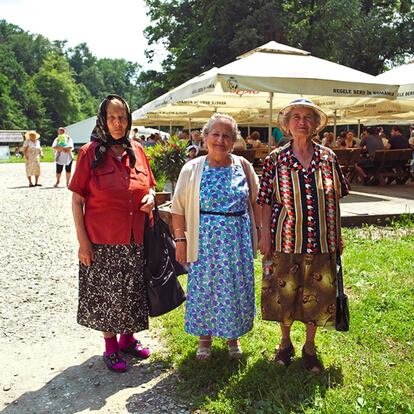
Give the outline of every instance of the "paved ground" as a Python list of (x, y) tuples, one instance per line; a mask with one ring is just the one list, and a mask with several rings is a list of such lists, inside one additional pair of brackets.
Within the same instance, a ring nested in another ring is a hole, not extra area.
[[(102, 361), (103, 343), (100, 333), (78, 326), (75, 319), (77, 298), (77, 243), (72, 222), (70, 202), (71, 194), (66, 188), (53, 188), (54, 178), (54, 164), (43, 163), (42, 168), (41, 187), (28, 188), (23, 164), (0, 164), (0, 220), (2, 228), (0, 243), (0, 347), (3, 357), (0, 372), (0, 411), (5, 414), (66, 414), (90, 412), (105, 413), (186, 413), (190, 412), (184, 405), (171, 399), (175, 382), (174, 372), (165, 370), (155, 357), (140, 363), (129, 360), (131, 369), (125, 375), (108, 372)], [(149, 344), (155, 353), (163, 351), (155, 331), (151, 329), (139, 336), (143, 343)]]
[(364, 223), (373, 224), (378, 222), (383, 223), (385, 218), (394, 217), (407, 213), (414, 213), (414, 182), (410, 181), (404, 185), (399, 185), (393, 184), (386, 186), (372, 186), (352, 185), (351, 194), (341, 200), (341, 213), (343, 226), (358, 226)]

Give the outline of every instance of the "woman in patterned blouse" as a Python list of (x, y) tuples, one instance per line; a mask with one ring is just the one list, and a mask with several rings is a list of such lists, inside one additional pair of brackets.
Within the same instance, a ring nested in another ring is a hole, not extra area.
[(295, 321), (300, 321), (306, 324), (306, 341), (302, 350), (302, 355), (306, 369), (318, 373), (324, 368), (316, 354), (314, 340), (318, 326), (328, 327), (335, 324), (336, 298), (336, 254), (342, 250), (340, 227), (339, 199), (348, 193), (346, 182), (333, 151), (312, 141), (311, 136), (324, 128), (327, 122), (327, 117), (320, 108), (307, 99), (299, 99), (292, 102), (282, 109), (279, 115), (279, 123), (286, 134), (292, 136), (292, 141), (274, 151), (266, 158), (260, 183), (258, 202), (262, 206), (263, 224), (260, 247), (265, 259), (272, 257), (273, 265), (271, 273), (264, 276), (262, 286), (262, 319), (280, 322), (282, 337), (276, 357), (277, 363), (288, 366), (294, 354), (294, 348), (290, 336), (291, 325)]

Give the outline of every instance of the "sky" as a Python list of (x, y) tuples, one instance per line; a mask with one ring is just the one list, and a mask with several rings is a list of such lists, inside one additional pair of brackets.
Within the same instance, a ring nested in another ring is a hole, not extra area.
[(160, 69), (160, 63), (166, 54), (162, 47), (157, 48), (157, 61), (149, 65), (143, 51), (149, 46), (142, 32), (150, 21), (146, 14), (144, 0), (16, 0), (0, 0), (0, 19), (5, 19), (8, 23), (12, 23), (33, 34), (40, 34), (52, 41), (57, 40), (67, 40), (67, 47), (73, 47), (80, 43), (85, 42), (93, 54), (99, 58), (123, 58), (130, 61), (139, 63), (145, 69)]

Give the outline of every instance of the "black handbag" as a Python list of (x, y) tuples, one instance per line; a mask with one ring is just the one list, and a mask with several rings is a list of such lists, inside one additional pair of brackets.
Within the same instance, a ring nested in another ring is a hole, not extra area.
[(149, 316), (160, 316), (176, 308), (184, 302), (186, 298), (183, 290), (177, 278), (177, 276), (188, 272), (186, 268), (175, 260), (175, 243), (167, 224), (160, 218), (158, 208), (153, 209), (153, 222), (152, 226), (147, 214), (145, 219), (144, 240), (144, 278), (146, 283), (149, 311)]
[(342, 265), (341, 256), (339, 252), (337, 252), (336, 262), (337, 270), (337, 287), (336, 310), (336, 320), (335, 327), (337, 331), (349, 331), (350, 316), (349, 312), (348, 299), (347, 295), (344, 293)]

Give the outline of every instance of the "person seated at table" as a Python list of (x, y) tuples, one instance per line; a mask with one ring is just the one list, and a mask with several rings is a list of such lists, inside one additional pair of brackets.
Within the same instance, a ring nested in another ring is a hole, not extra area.
[(347, 131), (345, 138), (345, 147), (348, 148), (356, 148), (357, 144), (357, 142), (355, 139), (353, 131)]
[(262, 144), (260, 138), (260, 133), (257, 131), (253, 131), (246, 141), (248, 147), (255, 149), (255, 148), (259, 148)]
[(274, 127), (272, 131), (272, 135), (271, 144), (273, 146), (279, 147), (280, 145), (280, 143), (284, 135), (282, 131), (278, 127)]
[(384, 149), (390, 149), (390, 146), (389, 141), (382, 126), (378, 127), (377, 126), (377, 130), (378, 134), (382, 140), (384, 145)]
[(198, 151), (204, 147), (202, 138), (201, 133), (199, 130), (193, 130), (191, 133), (191, 140), (189, 141), (190, 145), (197, 147)]
[(390, 146), (389, 149), (406, 149), (410, 148), (410, 146), (408, 140), (403, 134), (401, 127), (397, 126), (393, 126), (391, 129), (390, 137), (388, 141)]
[(373, 127), (368, 127), (366, 133), (361, 140), (359, 146), (361, 149), (365, 150), (368, 155), (368, 157), (360, 160), (356, 163), (355, 168), (356, 173), (363, 179), (363, 184), (366, 185), (370, 184), (374, 184), (374, 182), (369, 182), (369, 177), (365, 170), (373, 167), (373, 162), (376, 150), (384, 150), (384, 145), (382, 140), (378, 134), (378, 130)]
[(245, 150), (247, 149), (247, 145), (246, 142), (240, 133), (238, 133), (236, 139), (236, 140), (233, 146), (233, 150)]
[(322, 145), (329, 148), (333, 148), (335, 147), (334, 134), (331, 132), (325, 132), (322, 141)]
[(322, 143), (320, 136), (318, 133), (314, 133), (316, 134), (313, 134), (311, 138), (313, 142), (320, 144)]
[(347, 132), (343, 130), (337, 138), (335, 146), (339, 148), (347, 147), (346, 146), (346, 142), (345, 144), (346, 136)]
[(187, 153), (186, 162), (190, 161), (195, 158), (197, 157), (198, 153), (198, 149), (195, 145), (191, 145), (186, 148)]

